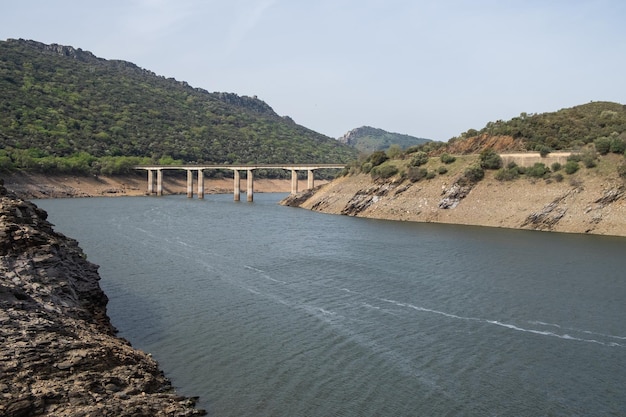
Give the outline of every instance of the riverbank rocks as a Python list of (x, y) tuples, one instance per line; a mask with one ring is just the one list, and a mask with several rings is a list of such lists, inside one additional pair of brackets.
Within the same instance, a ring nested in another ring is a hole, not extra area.
[(39, 416), (199, 416), (207, 413), (195, 408), (195, 400), (177, 395), (155, 361), (147, 354), (135, 349), (125, 340), (117, 337), (106, 313), (107, 298), (99, 286), (98, 267), (87, 261), (77, 242), (55, 231), (45, 212), (32, 203), (18, 199), (0, 184), (0, 415), (10, 417)]

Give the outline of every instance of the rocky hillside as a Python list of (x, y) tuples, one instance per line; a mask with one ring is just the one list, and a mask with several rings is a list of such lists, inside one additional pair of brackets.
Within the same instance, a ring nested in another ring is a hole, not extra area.
[(0, 414), (4, 416), (147, 416), (199, 416), (207, 413), (194, 408), (195, 401), (176, 394), (154, 360), (146, 353), (133, 349), (128, 342), (117, 337), (106, 313), (107, 298), (100, 288), (97, 266), (88, 262), (76, 241), (57, 233), (46, 219), (47, 214), (32, 203), (18, 199), (0, 184)]
[[(278, 116), (269, 105), (256, 97), (240, 96), (231, 93), (211, 92), (190, 86), (185, 82), (156, 75), (129, 62), (99, 58), (91, 53), (72, 46), (50, 45), (28, 40), (0, 40), (0, 170), (22, 169), (30, 171), (92, 174), (122, 174), (125, 167), (141, 162), (152, 163), (168, 163), (174, 161), (205, 163), (341, 163), (357, 157), (354, 149), (296, 123), (291, 118)], [(126, 164), (124, 158), (135, 158)]]
[[(537, 173), (537, 165), (526, 168), (526, 175), (521, 175), (522, 169), (515, 168), (518, 177), (503, 179), (499, 176), (500, 170), (477, 170), (479, 155), (459, 156), (445, 164), (438, 158), (432, 158), (418, 167), (410, 167), (410, 160), (389, 160), (380, 165), (375, 176), (361, 172), (346, 175), (312, 191), (289, 197), (282, 204), (296, 206), (327, 213), (373, 218), (408, 221), (460, 224), (534, 230), (626, 236), (626, 186), (616, 167), (623, 163), (624, 156), (608, 154), (598, 159), (595, 166), (589, 168), (582, 166), (570, 174), (562, 169), (550, 173), (549, 165), (555, 168), (562, 155), (541, 158), (538, 154), (512, 154), (506, 157), (521, 168), (529, 156), (543, 160), (541, 172)], [(382, 175), (385, 171), (391, 175)]]
[(392, 145), (396, 145), (403, 149), (413, 146), (420, 145), (432, 141), (429, 139), (419, 138), (404, 134), (394, 133), (388, 132), (384, 130), (367, 126), (363, 126), (350, 131), (337, 140), (352, 147), (365, 154), (380, 150), (386, 150)]

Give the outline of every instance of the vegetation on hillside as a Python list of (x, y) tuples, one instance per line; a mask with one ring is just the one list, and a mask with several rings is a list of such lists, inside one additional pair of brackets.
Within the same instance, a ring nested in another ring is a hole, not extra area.
[(357, 149), (360, 153), (370, 153), (376, 151), (385, 151), (395, 146), (398, 150), (403, 150), (410, 147), (426, 143), (431, 141), (430, 139), (420, 138), (404, 134), (394, 133), (388, 132), (384, 130), (367, 126), (363, 126), (352, 130), (337, 140)]
[(490, 122), (480, 130), (470, 129), (459, 136), (451, 139), (447, 144), (450, 148), (466, 152), (480, 152), (470, 145), (487, 141), (491, 138), (498, 138), (500, 143), (507, 142), (508, 150), (516, 150), (543, 151), (579, 149), (604, 137), (605, 141), (617, 140), (626, 141), (626, 105), (610, 102), (592, 102), (587, 104), (564, 109), (554, 112), (535, 114), (520, 113), (520, 116), (507, 121)]
[[(501, 181), (512, 181), (523, 176), (532, 180), (541, 179), (559, 182), (563, 181), (564, 175), (573, 175), (582, 168), (593, 169), (604, 174), (611, 173), (626, 180), (626, 110), (626, 106), (617, 103), (597, 102), (549, 113), (529, 116), (523, 115), (508, 122), (489, 123), (482, 131), (470, 130), (446, 143), (440, 142), (430, 142), (409, 148), (400, 152), (390, 149), (386, 152), (376, 151), (349, 164), (342, 174), (366, 173), (377, 179), (409, 180), (413, 182), (448, 174), (460, 175), (468, 181), (477, 182), (483, 178), (487, 169), (495, 171), (494, 178)], [(573, 150), (565, 165), (554, 163), (550, 165), (540, 162), (528, 167), (519, 166), (512, 162), (505, 167), (498, 152), (533, 150), (546, 158), (553, 150)], [(472, 160), (462, 159), (462, 168), (453, 169), (459, 155), (474, 155)], [(513, 130), (515, 137), (510, 135)]]
[(225, 93), (212, 93), (190, 86), (186, 83), (158, 76), (129, 62), (101, 59), (88, 52), (68, 46), (46, 45), (33, 41), (9, 40), (0, 42), (0, 170), (22, 169), (41, 172), (120, 173), (139, 163), (213, 163), (217, 164), (278, 163), (343, 163), (356, 157), (356, 150), (295, 123), (290, 118), (278, 116), (267, 104), (257, 98)]

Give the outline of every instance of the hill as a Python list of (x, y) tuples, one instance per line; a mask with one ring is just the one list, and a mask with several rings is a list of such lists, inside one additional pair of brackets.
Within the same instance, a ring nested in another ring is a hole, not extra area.
[(362, 153), (369, 153), (381, 150), (386, 150), (392, 145), (397, 145), (402, 149), (406, 149), (410, 147), (423, 144), (432, 141), (429, 139), (419, 138), (404, 134), (394, 133), (388, 132), (384, 130), (367, 126), (363, 126), (350, 131), (340, 138), (339, 142), (346, 144), (355, 148)]
[(596, 102), (544, 114), (522, 115), (507, 122), (489, 123), (482, 131), (470, 130), (448, 142), (431, 142), (397, 153), (378, 151), (361, 160), (352, 162), (339, 178), (314, 191), (290, 197), (283, 203), (330, 213), (395, 220), (448, 223), (525, 229), (626, 236), (626, 107), (618, 103)]
[(0, 170), (22, 169), (43, 172), (106, 173), (122, 172), (138, 162), (166, 163), (178, 160), (187, 163), (226, 163), (345, 162), (356, 157), (356, 150), (298, 124), (289, 118), (277, 115), (269, 105), (255, 97), (240, 96), (230, 93), (212, 93), (171, 78), (165, 78), (125, 61), (101, 59), (89, 52), (69, 46), (49, 45), (27, 40), (0, 40)]
[(551, 112), (536, 114), (521, 113), (519, 116), (507, 121), (490, 122), (480, 130), (470, 129), (457, 137), (450, 139), (445, 147), (447, 152), (454, 153), (477, 153), (486, 148), (493, 148), (500, 151), (517, 151), (524, 150), (528, 151), (580, 149), (598, 140), (626, 141), (626, 105), (610, 102), (599, 101)]

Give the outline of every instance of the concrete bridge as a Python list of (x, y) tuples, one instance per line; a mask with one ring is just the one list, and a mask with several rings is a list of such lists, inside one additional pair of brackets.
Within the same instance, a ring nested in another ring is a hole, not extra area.
[(240, 186), (240, 171), (246, 171), (247, 187), (247, 202), (253, 202), (254, 178), (253, 171), (257, 169), (282, 169), (291, 171), (291, 193), (294, 194), (298, 192), (298, 171), (308, 171), (308, 176), (307, 189), (314, 188), (314, 171), (320, 169), (343, 169), (346, 165), (338, 164), (259, 164), (257, 165), (144, 165), (133, 167), (137, 170), (147, 170), (147, 186), (148, 194), (160, 196), (163, 194), (163, 171), (168, 170), (183, 170), (187, 171), (187, 196), (192, 199), (194, 192), (194, 171), (197, 171), (197, 192), (199, 200), (204, 198), (204, 170), (232, 170), (234, 173), (234, 200), (239, 202), (241, 193)]

